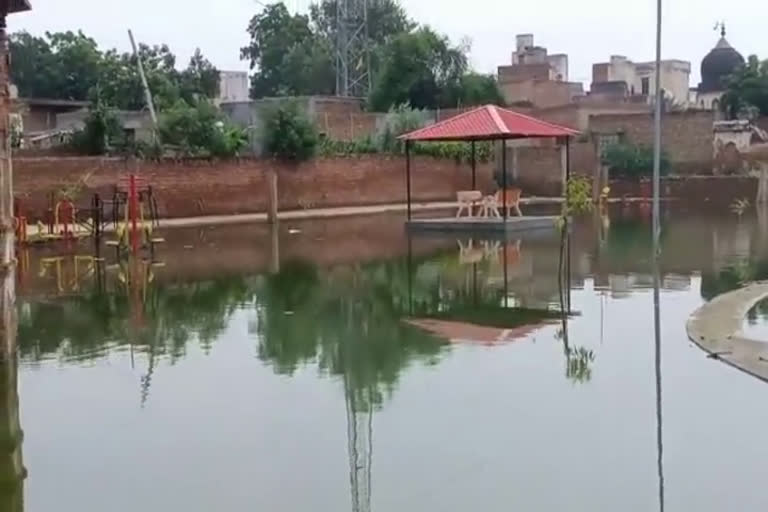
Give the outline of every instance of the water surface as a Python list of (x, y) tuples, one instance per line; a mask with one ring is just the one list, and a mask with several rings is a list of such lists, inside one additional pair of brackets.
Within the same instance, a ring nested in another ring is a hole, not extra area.
[[(173, 231), (158, 257), (164, 265), (116, 264), (108, 253), (105, 266), (88, 259), (94, 249), (84, 244), (64, 253), (34, 250), (20, 256), (18, 292), (20, 366), (4, 368), (8, 425), (18, 410), (24, 435), (19, 454), (29, 475), (5, 493), (8, 510), (210, 511), (215, 510), (547, 511), (766, 510), (768, 499), (760, 488), (768, 467), (768, 445), (762, 442), (767, 417), (766, 384), (709, 358), (685, 338), (685, 319), (705, 300), (768, 273), (765, 232), (756, 220), (669, 213), (665, 220), (661, 264), (661, 337), (658, 351), (654, 334), (650, 230), (643, 210), (581, 220), (571, 231), (567, 289), (559, 289), (560, 247), (556, 238), (500, 242), (439, 239), (407, 240), (399, 216), (284, 224), (277, 233), (262, 226)], [(555, 310), (568, 298), (573, 314), (565, 325), (542, 318), (533, 329), (494, 328), (468, 330), (449, 313), (520, 307)], [(429, 332), (403, 320), (440, 320)]]

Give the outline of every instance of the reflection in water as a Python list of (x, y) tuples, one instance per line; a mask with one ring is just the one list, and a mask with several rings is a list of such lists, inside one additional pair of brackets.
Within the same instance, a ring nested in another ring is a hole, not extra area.
[(14, 355), (0, 358), (0, 510), (11, 512), (22, 512), (24, 508), (24, 481), (26, 477), (26, 470), (23, 463), (22, 454), (22, 447), (23, 435), (20, 424), (17, 367), (17, 361)]
[[(107, 271), (86, 259), (67, 256), (52, 263), (32, 257), (19, 308), (19, 353), (24, 366), (42, 366), (50, 358), (69, 368), (120, 352), (135, 353), (146, 366), (137, 384), (140, 404), (150, 399), (151, 384), (162, 385), (159, 376), (168, 365), (181, 364), (194, 343), (207, 355), (215, 352), (238, 311), (246, 319), (258, 362), (268, 367), (267, 373), (299, 377), (303, 368), (318, 368), (322, 376), (332, 378), (345, 402), (346, 435), (352, 511), (370, 511), (372, 500), (373, 428), (383, 429), (382, 412), (409, 367), (436, 366), (451, 355), (477, 357), (487, 350), (455, 346), (451, 342), (479, 341), (505, 364), (531, 356), (533, 343), (504, 346), (507, 342), (533, 338), (530, 324), (537, 328), (561, 321), (547, 332), (545, 346), (551, 348), (553, 330), (562, 346), (530, 363), (545, 378), (538, 385), (564, 382), (562, 366), (567, 380), (594, 391), (611, 376), (594, 365), (629, 364), (615, 357), (616, 343), (601, 347), (596, 337), (616, 335), (614, 314), (641, 290), (654, 296), (657, 466), (660, 508), (665, 508), (659, 288), (688, 292), (701, 274), (701, 293), (705, 297), (768, 273), (765, 244), (760, 244), (757, 223), (745, 218), (737, 236), (732, 221), (704, 223), (683, 217), (664, 226), (661, 257), (648, 259), (654, 253), (647, 223), (628, 216), (575, 224), (562, 252), (556, 239), (511, 241), (453, 240), (424, 249), (417, 240), (404, 241), (400, 255), (381, 260), (318, 264), (310, 250), (302, 258), (288, 257), (291, 251), (277, 245), (279, 238), (274, 229), (266, 235), (264, 266), (231, 272), (218, 271), (219, 253), (200, 251), (209, 262), (205, 274), (190, 276), (179, 270), (188, 262), (178, 258), (175, 269), (140, 266)], [(4, 422), (7, 440), (20, 433), (15, 365), (3, 367)], [(23, 474), (20, 445), (2, 467), (15, 468), (4, 473), (17, 475), (14, 494), (20, 502)], [(579, 311), (584, 289), (600, 295), (599, 309)], [(255, 259), (253, 241), (248, 241), (248, 258)], [(581, 326), (593, 321), (595, 329), (585, 333)], [(376, 466), (377, 480), (388, 473)], [(577, 393), (565, 395), (563, 408)], [(554, 395), (562, 390), (554, 385), (547, 391)], [(554, 367), (556, 380), (545, 372)]]
[(657, 246), (657, 237), (654, 237), (653, 249), (651, 254), (653, 280), (654, 284), (653, 297), (654, 340), (655, 366), (656, 418), (657, 456), (657, 469), (659, 493), (659, 500), (660, 512), (663, 512), (665, 503), (664, 494), (663, 447), (662, 406), (662, 386), (661, 363), (661, 327), (660, 294), (661, 280), (659, 267), (660, 247)]

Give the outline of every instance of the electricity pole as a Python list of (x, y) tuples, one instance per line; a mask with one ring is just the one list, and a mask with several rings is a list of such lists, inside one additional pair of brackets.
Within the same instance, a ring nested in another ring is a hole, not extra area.
[(661, 120), (662, 114), (662, 104), (664, 100), (661, 85), (661, 52), (662, 30), (662, 0), (657, 0), (656, 46), (655, 80), (655, 108), (654, 131), (653, 187), (653, 207), (652, 211), (653, 221), (653, 239), (656, 250), (655, 258), (658, 254), (659, 249), (658, 245), (660, 234), (660, 172), (661, 164), (662, 124)]

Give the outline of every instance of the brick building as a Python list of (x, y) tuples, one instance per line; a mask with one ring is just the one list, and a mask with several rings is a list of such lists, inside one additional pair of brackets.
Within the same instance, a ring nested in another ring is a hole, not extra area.
[(498, 78), (500, 88), (507, 104), (512, 106), (525, 105), (533, 107), (551, 107), (569, 103), (577, 96), (583, 95), (583, 84), (568, 81), (568, 56), (564, 54), (549, 54), (546, 48), (534, 45), (534, 38), (532, 34), (523, 34), (516, 37), (516, 50), (512, 53), (511, 65), (498, 66)]

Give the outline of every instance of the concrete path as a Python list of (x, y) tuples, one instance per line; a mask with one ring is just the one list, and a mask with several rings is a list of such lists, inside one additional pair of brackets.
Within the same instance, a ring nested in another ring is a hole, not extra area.
[[(403, 203), (378, 205), (292, 210), (278, 212), (278, 219), (283, 220), (298, 220), (379, 214), (384, 213), (407, 212), (407, 204)], [(203, 216), (187, 218), (161, 219), (161, 227), (201, 226), (258, 222), (265, 222), (267, 218), (266, 213), (256, 213), (252, 214)], [(443, 210), (455, 210), (458, 206), (456, 202), (432, 202), (428, 203), (412, 203), (412, 211), (417, 212)], [(562, 198), (542, 197), (531, 197), (520, 200), (523, 205), (557, 204), (562, 202)]]
[(761, 341), (748, 338), (743, 335), (742, 328), (747, 313), (753, 306), (768, 296), (768, 282), (755, 282), (743, 288), (720, 295), (694, 312), (687, 322), (687, 332), (690, 339), (702, 349), (718, 359), (768, 383), (768, 340)]

